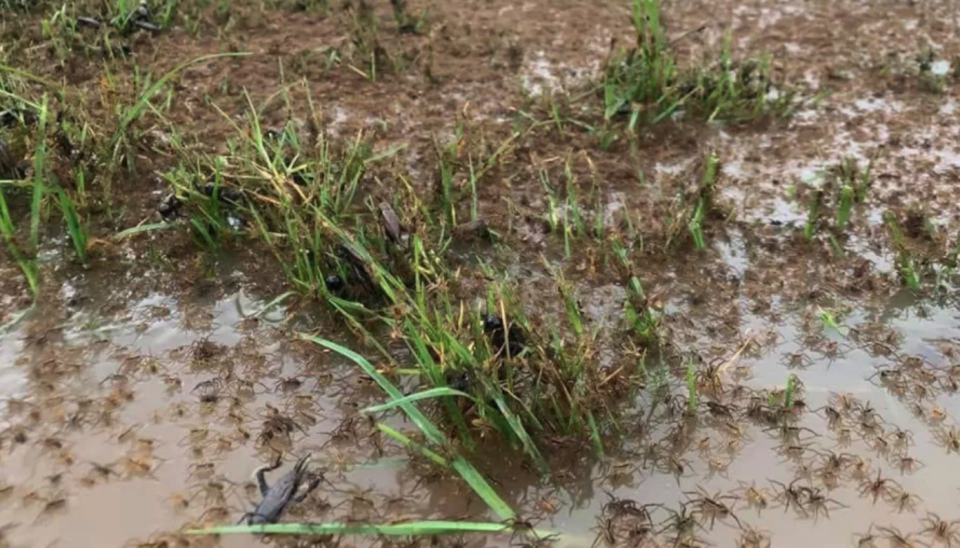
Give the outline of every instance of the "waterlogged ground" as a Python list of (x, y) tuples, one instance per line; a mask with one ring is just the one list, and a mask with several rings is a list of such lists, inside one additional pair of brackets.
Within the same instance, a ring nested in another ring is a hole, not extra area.
[[(454, 479), (379, 437), (357, 409), (383, 398), (357, 370), (295, 338), (299, 330), (345, 340), (320, 314), (265, 308), (266, 299), (210, 287), (176, 295), (121, 290), (103, 293), (81, 277), (66, 281), (45, 315), (34, 314), (2, 339), (4, 355), (3, 522), (11, 524), (4, 534), (10, 546), (44, 546), (69, 544), (119, 546), (133, 538), (157, 540), (189, 524), (229, 522), (238, 518), (257, 498), (249, 472), (271, 458), (273, 448), (312, 454), (328, 481), (290, 516), (303, 520), (398, 520), (424, 517), (455, 519), (488, 517), (483, 505)], [(623, 445), (602, 460), (544, 439), (540, 442), (554, 447), (553, 477), (539, 481), (517, 454), (482, 451), (476, 461), (506, 498), (542, 528), (563, 533), (561, 545), (588, 546), (597, 534), (598, 517), (611, 515), (610, 501), (620, 499), (674, 509), (703, 493), (723, 497), (732, 512), (712, 525), (706, 513), (695, 536), (718, 545), (731, 545), (751, 526), (771, 536), (777, 545), (844, 544), (878, 524), (915, 532), (928, 511), (952, 517), (959, 485), (951, 471), (958, 455), (948, 438), (957, 409), (951, 388), (960, 321), (955, 302), (923, 303), (902, 289), (881, 302), (842, 300), (849, 307), (839, 331), (825, 327), (808, 306), (783, 304), (780, 294), (753, 287), (772, 273), (757, 267), (754, 247), (734, 237), (714, 245), (716, 259), (702, 266), (703, 281), (671, 268), (663, 273), (664, 306), (675, 345), (708, 363), (724, 362), (715, 401), (732, 410), (705, 409), (696, 420), (656, 418), (643, 394), (623, 424)], [(781, 388), (791, 372), (802, 380), (803, 417), (794, 433), (751, 421), (747, 392), (733, 387)], [(584, 286), (581, 290), (589, 315), (610, 321), (621, 288)], [(792, 482), (823, 491), (825, 506), (793, 505), (777, 489)], [(271, 434), (266, 421), (279, 412), (299, 425), (292, 432)], [(884, 371), (904, 376), (930, 379), (896, 388), (884, 381)], [(875, 496), (868, 483), (878, 474), (894, 482)], [(228, 546), (257, 545), (256, 539), (237, 537), (220, 542)], [(670, 510), (649, 507), (656, 521), (670, 519)], [(778, 273), (788, 279), (804, 273), (795, 266)], [(832, 454), (840, 459), (835, 471), (827, 461)], [(505, 537), (485, 545), (507, 544)], [(129, 304), (111, 313), (116, 302)]]
[[(573, 284), (590, 327), (599, 328), (598, 359), (606, 368), (635, 367), (637, 359), (621, 341), (622, 306), (628, 292), (591, 237), (577, 239), (567, 259), (562, 238), (543, 230), (548, 204), (537, 174), (544, 169), (559, 181), (568, 157), (574, 174), (600, 188), (602, 222), (609, 230), (631, 220), (654, 237), (633, 257), (651, 302), (663, 315), (664, 351), (648, 360), (646, 374), (615, 428), (604, 433), (605, 455), (599, 458), (586, 440), (536, 439), (552, 470), (545, 478), (523, 454), (492, 437), (470, 459), (526, 521), (556, 534), (557, 546), (682, 546), (903, 546), (960, 544), (960, 479), (955, 472), (960, 454), (960, 308), (952, 271), (928, 272), (919, 292), (903, 288), (882, 216), (889, 208), (899, 213), (912, 246), (931, 263), (955, 245), (960, 221), (960, 95), (953, 75), (960, 49), (957, 5), (951, 2), (670, 2), (664, 2), (664, 21), (685, 58), (717, 51), (729, 32), (735, 54), (770, 53), (776, 70), (802, 89), (801, 102), (791, 120), (732, 125), (695, 123), (681, 116), (645, 131), (635, 145), (622, 136), (602, 151), (599, 137), (572, 124), (523, 139), (482, 182), (478, 209), (504, 240), (454, 247), (450, 260), (465, 265), (459, 294), (468, 307), (485, 298), (481, 275), (469, 270), (475, 255), (499, 265), (518, 286), (527, 314), (545, 322), (564, 313), (549, 270), (561, 268)], [(284, 451), (286, 468), (308, 452), (326, 479), (285, 521), (390, 523), (418, 519), (497, 520), (461, 480), (382, 435), (362, 408), (384, 402), (384, 395), (356, 366), (298, 337), (303, 332), (364, 349), (329, 309), (293, 298), (268, 306), (288, 289), (268, 254), (241, 246), (204, 259), (183, 234), (157, 232), (105, 248), (87, 270), (66, 259), (67, 240), (45, 240), (43, 294), (36, 306), (0, 338), (0, 546), (258, 546), (254, 537), (185, 537), (189, 527), (237, 522), (260, 498), (250, 473)], [(234, 130), (206, 99), (239, 118), (245, 106), (244, 87), (260, 102), (283, 86), (278, 57), (296, 78), (306, 78), (330, 135), (351, 138), (362, 130), (378, 151), (404, 146), (390, 161), (426, 196), (434, 173), (433, 138), (453, 136), (458, 117), (494, 151), (520, 118), (542, 116), (550, 93), (581, 97), (612, 44), (631, 41), (627, 3), (532, 2), (411, 3), (409, 10), (431, 9), (428, 36), (383, 35), (392, 54), (412, 68), (373, 83), (346, 67), (323, 69), (331, 47), (343, 48), (342, 18), (280, 9), (223, 33), (138, 35), (133, 47), (158, 73), (190, 58), (228, 48), (255, 52), (252, 57), (191, 67), (183, 76), (168, 118), (202, 148), (220, 152)], [(842, 257), (823, 236), (810, 244), (801, 237), (812, 192), (832, 180), (828, 172), (846, 157), (872, 167), (873, 186), (842, 242)], [(696, 178), (706, 149), (722, 158), (717, 201), (727, 214), (706, 228), (707, 250), (664, 248), (659, 238), (671, 196)], [(149, 219), (169, 189), (161, 179), (145, 175), (129, 187), (129, 201), (110, 218), (119, 230)], [(4, 254), (0, 263), (0, 322), (6, 323), (30, 304), (20, 272)], [(168, 168), (171, 127), (157, 122), (139, 169)], [(533, 539), (507, 536), (423, 539), (422, 546), (505, 546)], [(76, 86), (93, 90), (106, 84), (85, 72), (94, 62), (80, 57), (61, 68)], [(690, 417), (683, 376), (688, 362), (698, 370), (699, 407)], [(793, 423), (771, 415), (793, 374)], [(385, 539), (317, 538), (317, 545), (390, 545)], [(416, 430), (398, 414), (375, 418), (409, 434)], [(371, 197), (390, 196), (389, 182), (377, 181)], [(26, 68), (49, 78), (57, 72), (38, 62)], [(281, 123), (286, 113), (275, 107), (263, 115)], [(401, 374), (397, 382), (409, 393), (417, 384)], [(567, 114), (592, 108), (571, 99)], [(927, 56), (932, 69), (920, 74), (918, 56)], [(373, 6), (389, 21), (389, 5)]]

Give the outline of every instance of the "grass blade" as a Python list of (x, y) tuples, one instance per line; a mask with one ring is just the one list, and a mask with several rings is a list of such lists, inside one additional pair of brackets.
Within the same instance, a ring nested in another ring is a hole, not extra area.
[(445, 387), (439, 387), (423, 391), (383, 404), (366, 408), (361, 411), (364, 413), (377, 413), (398, 407), (411, 402), (432, 398), (444, 396), (458, 396), (467, 398), (473, 400), (472, 396), (461, 391)]
[(129, 237), (148, 232), (166, 230), (176, 228), (176, 225), (167, 223), (154, 223), (150, 224), (142, 224), (122, 231), (112, 236), (113, 241), (119, 241)]
[(207, 55), (198, 57), (183, 63), (168, 72), (160, 78), (143, 93), (137, 103), (129, 109), (122, 119), (113, 140), (112, 148), (114, 149), (114, 160), (116, 157), (119, 143), (126, 131), (128, 127), (142, 112), (151, 98), (170, 80), (186, 68), (199, 63), (210, 60), (228, 57), (242, 57), (252, 55), (250, 52), (244, 52), (228, 53), (230, 52)]
[[(388, 524), (327, 523), (323, 524), (299, 524), (241, 525), (221, 526), (187, 531), (193, 535), (226, 534), (288, 534), (311, 535), (365, 535), (410, 536), (467, 533), (500, 533), (513, 531), (511, 525), (499, 523), (452, 521), (417, 521), (413, 522)], [(551, 535), (545, 531), (536, 531), (533, 533), (542, 538)]]
[(426, 457), (438, 464), (445, 467), (450, 465), (442, 456), (431, 450), (415, 442), (400, 432), (385, 424), (377, 422), (377, 426), (380, 431), (401, 443), (418, 451)]
[(39, 129), (34, 161), (34, 173), (33, 194), (31, 204), (31, 213), (30, 236), (29, 242), (31, 251), (34, 255), (38, 252), (41, 209), (44, 191), (44, 179), (46, 156), (46, 135), (48, 108), (48, 99), (44, 94), (39, 115)]

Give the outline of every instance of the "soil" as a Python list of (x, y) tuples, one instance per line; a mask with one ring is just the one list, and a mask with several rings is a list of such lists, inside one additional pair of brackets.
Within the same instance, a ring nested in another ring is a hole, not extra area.
[[(360, 411), (386, 398), (359, 368), (297, 336), (309, 332), (357, 349), (364, 345), (323, 305), (294, 297), (268, 310), (263, 307), (290, 288), (268, 251), (237, 241), (214, 259), (199, 252), (185, 230), (158, 231), (114, 243), (110, 235), (143, 222), (160, 222), (157, 208), (171, 190), (161, 175), (178, 162), (170, 141), (177, 133), (190, 150), (222, 155), (253, 102), (271, 129), (289, 122), (343, 140), (368, 138), (376, 153), (401, 147), (364, 183), (362, 201), (390, 198), (406, 179), (424, 197), (436, 194), (435, 142), (452, 141), (460, 123), (478, 156), (509, 145), (478, 187), (480, 215), (501, 239), (465, 242), (447, 252), (464, 270), (458, 295), (469, 305), (485, 297), (479, 260), (504, 269), (530, 315), (544, 326), (564, 314), (551, 272), (559, 268), (574, 285), (606, 368), (634, 366), (618, 331), (627, 289), (598, 244), (583, 236), (568, 258), (562, 237), (543, 229), (547, 204), (539, 174), (558, 182), (568, 168), (598, 207), (608, 231), (633, 221), (646, 240), (634, 259), (651, 303), (663, 313), (662, 382), (673, 395), (684, 395), (684, 364), (693, 362), (701, 375), (701, 410), (693, 419), (656, 398), (656, 376), (622, 406), (621, 431), (605, 433), (603, 458), (586, 441), (544, 436), (536, 440), (552, 467), (547, 477), (507, 442), (491, 436), (470, 459), (524, 519), (557, 534), (557, 545), (853, 546), (869, 535), (897, 547), (896, 539), (954, 544), (960, 535), (936, 539), (924, 518), (956, 519), (958, 490), (960, 309), (953, 270), (927, 271), (921, 292), (904, 288), (882, 214), (895, 212), (918, 263), (939, 262), (956, 243), (960, 219), (960, 122), (957, 76), (920, 71), (918, 59), (931, 50), (934, 63), (960, 59), (960, 11), (954, 1), (663, 1), (664, 22), (684, 64), (710, 64), (729, 36), (734, 57), (769, 55), (775, 74), (800, 89), (801, 103), (792, 117), (726, 125), (678, 116), (601, 148), (601, 137), (572, 123), (517, 134), (522, 120), (549, 120), (552, 104), (570, 118), (598, 122), (603, 100), (593, 88), (610, 50), (632, 43), (630, 3), (473, 0), (453, 3), (409, 2), (408, 13), (429, 13), (420, 34), (399, 33), (389, 2), (372, 2), (384, 54), (374, 82), (351, 42), (350, 18), (365, 6), (332, 5), (322, 13), (249, 2), (229, 3), (228, 16), (206, 7), (168, 29), (128, 37), (136, 57), (107, 63), (100, 54), (75, 52), (61, 63), (40, 25), (52, 10), (0, 11), (3, 61), (48, 80), (66, 81), (73, 101), (56, 101), (61, 110), (94, 120), (110, 118), (115, 101), (133, 102), (134, 66), (157, 77), (187, 60), (219, 52), (252, 52), (250, 56), (207, 61), (188, 68), (175, 81), (164, 118), (148, 114), (140, 124), (134, 173), (124, 172), (88, 206), (92, 238), (101, 242), (88, 268), (75, 263), (67, 236), (54, 224), (43, 229), (43, 291), (33, 308), (0, 338), (0, 546), (257, 546), (256, 536), (186, 536), (188, 528), (234, 523), (260, 500), (251, 472), (284, 452), (284, 471), (307, 452), (327, 481), (283, 519), (287, 521), (397, 522), (418, 519), (497, 520), (462, 480), (380, 434), (376, 419), (410, 433), (415, 428), (398, 414), (373, 417)], [(835, 167), (849, 157), (873, 174), (869, 198), (857, 205), (839, 257), (825, 236), (809, 242), (801, 235), (816, 188), (831, 189)], [(671, 199), (695, 185), (707, 150), (721, 157), (716, 218), (706, 226), (707, 249), (666, 246)], [(31, 305), (27, 284), (5, 246), (0, 252), (0, 325)], [(797, 378), (793, 427), (783, 429), (757, 409), (783, 396), (789, 376)], [(422, 539), (421, 546), (504, 546), (529, 540), (505, 536)], [(390, 545), (386, 539), (317, 539), (317, 545)], [(30, 136), (11, 130), (0, 134), (24, 158)], [(624, 501), (646, 506), (653, 518), (635, 522)], [(695, 526), (680, 528), (679, 512), (693, 513)], [(10, 200), (16, 216), (27, 212), (27, 200)], [(277, 416), (293, 422), (286, 431), (270, 428)], [(800, 486), (799, 506), (784, 488)], [(407, 391), (417, 383), (397, 377)]]

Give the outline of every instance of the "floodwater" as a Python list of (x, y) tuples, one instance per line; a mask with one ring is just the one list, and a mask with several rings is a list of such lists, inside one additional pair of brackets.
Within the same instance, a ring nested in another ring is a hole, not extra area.
[[(409, 456), (403, 449), (375, 435), (371, 422), (357, 410), (383, 399), (360, 371), (296, 338), (307, 331), (348, 343), (323, 313), (263, 308), (272, 296), (254, 297), (244, 293), (176, 296), (150, 294), (122, 310), (106, 313), (94, 306), (98, 296), (66, 282), (59, 295), (68, 301), (45, 315), (32, 314), (0, 340), (3, 362), (3, 497), (0, 514), (9, 546), (120, 546), (134, 538), (146, 542), (197, 525), (235, 522), (258, 498), (250, 473), (283, 449), (289, 466), (297, 455), (311, 453), (328, 480), (287, 518), (308, 521), (352, 520), (381, 522), (415, 518), (494, 519), (458, 480)], [(537, 479), (517, 453), (483, 452), (474, 459), (505, 498), (544, 529), (560, 533), (559, 545), (582, 546), (592, 543), (605, 505), (616, 498), (652, 505), (653, 520), (666, 528), (671, 513), (705, 493), (724, 497), (732, 513), (715, 520), (702, 517), (693, 538), (729, 546), (750, 526), (771, 536), (778, 547), (846, 543), (875, 524), (916, 532), (926, 511), (952, 518), (960, 482), (952, 472), (959, 455), (943, 438), (959, 408), (945, 379), (952, 379), (960, 343), (960, 312), (948, 300), (936, 305), (900, 289), (882, 303), (818, 297), (805, 306), (774, 292), (752, 293), (759, 271), (754, 257), (764, 254), (733, 229), (710, 251), (713, 282), (725, 288), (705, 296), (681, 268), (661, 274), (675, 286), (663, 303), (672, 341), (688, 356), (729, 362), (718, 377), (723, 389), (703, 397), (737, 409), (729, 422), (705, 409), (696, 421), (653, 418), (650, 393), (642, 392), (623, 422), (623, 438), (604, 459), (557, 454), (552, 478)], [(757, 424), (746, 417), (746, 396), (732, 395), (737, 384), (757, 390), (783, 388), (791, 373), (801, 381), (804, 410), (793, 434)], [(616, 285), (580, 289), (591, 321), (615, 325), (623, 289)], [(792, 505), (777, 494), (778, 482), (820, 488), (829, 500), (822, 508)], [(919, 380), (906, 380), (895, 390), (877, 372), (902, 370), (904, 379), (927, 379), (925, 392), (918, 393)], [(264, 423), (278, 413), (297, 425), (271, 435)], [(896, 482), (874, 496), (866, 483), (879, 474)], [(842, 468), (828, 478), (824, 463), (830, 454), (844, 455)], [(757, 509), (746, 494), (751, 485), (767, 498), (767, 509)], [(826, 325), (818, 316), (824, 305), (837, 312), (837, 328)], [(250, 536), (222, 539), (224, 546), (258, 545)], [(650, 447), (674, 446), (670, 460), (650, 456)], [(395, 428), (412, 428), (397, 417), (386, 418)], [(478, 540), (496, 546), (510, 538)], [(827, 406), (844, 415), (831, 420)]]

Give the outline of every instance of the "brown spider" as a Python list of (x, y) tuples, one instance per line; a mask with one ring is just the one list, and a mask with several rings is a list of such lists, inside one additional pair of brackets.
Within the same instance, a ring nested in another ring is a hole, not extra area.
[(743, 498), (747, 503), (748, 507), (756, 508), (759, 516), (760, 511), (769, 508), (769, 496), (766, 489), (758, 488), (753, 484), (747, 484), (743, 482), (740, 482), (740, 489), (743, 494)]
[(960, 431), (954, 426), (952, 426), (948, 429), (938, 428), (934, 430), (934, 435), (938, 443), (946, 449), (948, 453), (960, 452)]
[(306, 431), (302, 426), (292, 419), (284, 415), (277, 409), (268, 405), (269, 417), (263, 423), (261, 431), (258, 436), (257, 441), (260, 446), (267, 445), (277, 439), (289, 441), (289, 439), (295, 430), (299, 430), (306, 435)]
[(666, 524), (657, 534), (661, 534), (668, 530), (673, 530), (674, 536), (672, 543), (675, 546), (692, 545), (700, 541), (696, 535), (698, 529), (705, 530), (696, 518), (693, 512), (688, 512), (687, 503), (681, 503), (681, 510), (678, 512), (666, 507), (662, 508), (673, 515), (665, 520)]
[(868, 496), (872, 497), (872, 501), (874, 505), (879, 498), (895, 498), (902, 490), (901, 485), (894, 480), (887, 478), (882, 478), (880, 469), (878, 470), (876, 479), (865, 481), (859, 491), (861, 496)]
[(601, 508), (604, 515), (609, 515), (615, 519), (623, 516), (627, 516), (640, 519), (640, 520), (649, 522), (651, 519), (648, 507), (657, 507), (660, 505), (652, 504), (641, 505), (634, 500), (626, 499), (620, 499), (608, 493), (610, 500)]
[(834, 499), (823, 496), (821, 488), (812, 488), (800, 487), (806, 493), (806, 504), (813, 516), (815, 524), (820, 514), (829, 519), (830, 504), (836, 505), (834, 509), (841, 508), (847, 508), (847, 506)]
[(928, 512), (926, 517), (920, 520), (924, 528), (920, 533), (921, 535), (925, 534), (929, 534), (935, 543), (943, 544), (950, 548), (955, 544), (960, 545), (960, 528), (957, 527), (960, 525), (960, 520), (947, 521), (942, 519), (935, 513)]
[(289, 377), (282, 377), (275, 382), (274, 386), (275, 390), (279, 390), (285, 392), (290, 392), (298, 390), (302, 386), (303, 382), (299, 377), (293, 376)]
[(872, 523), (867, 532), (860, 534), (855, 534), (854, 537), (856, 544), (857, 548), (876, 548), (876, 537), (873, 533), (873, 525)]
[(840, 412), (835, 408), (829, 405), (820, 408), (823, 412), (828, 424), (828, 427), (831, 429), (835, 428), (842, 423), (843, 418)]
[(914, 444), (913, 433), (909, 431), (903, 430), (897, 427), (888, 434), (893, 438), (893, 446), (897, 449), (903, 450)]
[(897, 508), (898, 513), (903, 513), (904, 511), (915, 512), (917, 504), (923, 500), (918, 496), (905, 491), (901, 491), (897, 497), (892, 501)]
[(922, 462), (912, 457), (906, 456), (901, 456), (897, 462), (901, 475), (913, 473), (924, 466)]
[(748, 525), (743, 527), (743, 531), (737, 541), (737, 548), (771, 548), (771, 540), (769, 535), (765, 532), (757, 529)]
[(804, 506), (804, 497), (805, 495), (804, 488), (795, 486), (796, 482), (800, 480), (795, 479), (788, 484), (784, 484), (774, 480), (768, 480), (773, 484), (779, 485), (780, 491), (776, 497), (777, 501), (782, 503), (786, 513), (792, 507), (804, 517), (809, 516)]
[(711, 495), (701, 487), (697, 487), (697, 491), (691, 492), (684, 492), (684, 495), (688, 497), (688, 502), (696, 507), (694, 513), (702, 515), (704, 519), (709, 519), (710, 523), (711, 530), (718, 518), (722, 520), (728, 517), (732, 517), (737, 524), (742, 527), (740, 520), (733, 512), (723, 501), (726, 500), (740, 500), (736, 495), (723, 495), (719, 493)]
[(917, 541), (913, 540), (914, 534), (905, 534), (894, 527), (878, 527), (877, 530), (884, 534), (890, 545), (890, 548), (914, 548), (918, 545)]

